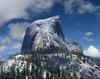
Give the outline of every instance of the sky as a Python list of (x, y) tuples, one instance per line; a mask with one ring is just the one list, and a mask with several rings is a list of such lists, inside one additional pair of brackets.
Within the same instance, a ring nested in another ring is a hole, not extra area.
[(28, 25), (32, 22), (39, 19), (47, 18), (52, 16), (59, 15), (61, 16), (61, 23), (62, 29), (64, 33), (66, 39), (70, 41), (74, 41), (79, 43), (82, 47), (85, 55), (87, 55), (93, 57), (100, 57), (100, 19), (100, 0), (0, 0), (0, 56), (5, 55), (10, 55), (15, 53), (19, 53), (21, 48), (23, 39), (25, 34), (25, 31)]

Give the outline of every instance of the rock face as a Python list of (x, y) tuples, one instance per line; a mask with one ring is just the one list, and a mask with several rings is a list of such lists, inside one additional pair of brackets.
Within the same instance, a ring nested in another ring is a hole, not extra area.
[(66, 42), (66, 45), (70, 52), (81, 53), (83, 53), (82, 47), (80, 46), (81, 45), (76, 42), (68, 42), (70, 41)]
[(55, 17), (46, 18), (48, 19), (43, 19), (35, 21), (29, 25), (26, 31), (26, 32), (23, 43), (21, 51), (23, 53), (28, 53), (36, 51), (39, 49), (45, 49), (46, 51), (47, 47), (49, 50), (51, 47), (56, 48), (60, 48), (61, 46), (58, 41), (64, 42), (64, 37), (60, 24), (60, 16), (53, 16)]

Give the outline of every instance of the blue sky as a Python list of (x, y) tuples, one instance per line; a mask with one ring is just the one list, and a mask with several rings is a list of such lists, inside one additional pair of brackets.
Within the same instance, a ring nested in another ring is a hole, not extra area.
[[(61, 17), (61, 23), (64, 34), (66, 38), (67, 39), (71, 41), (75, 41), (81, 44), (82, 47), (85, 52), (86, 55), (98, 57), (99, 56), (100, 58), (100, 30), (100, 0), (0, 0), (0, 55), (7, 55), (15, 53), (20, 51), (21, 46), (23, 38), (25, 33), (25, 29), (28, 27), (26, 26), (35, 20), (40, 19), (41, 19), (57, 15), (60, 15)], [(91, 55), (91, 51), (93, 51), (92, 53)]]

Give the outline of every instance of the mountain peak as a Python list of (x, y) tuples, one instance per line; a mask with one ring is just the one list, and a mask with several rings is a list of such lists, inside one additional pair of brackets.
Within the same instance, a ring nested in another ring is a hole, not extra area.
[(18, 54), (10, 57), (3, 63), (1, 63), (0, 68), (1, 72), (0, 73), (0, 78), (4, 79), (7, 77), (9, 78), (7, 79), (11, 79), (11, 77), (14, 79), (16, 78), (23, 79), (21, 78), (28, 79), (32, 78), (37, 79), (55, 79), (59, 78), (66, 79), (73, 79), (71, 78), (80, 79), (100, 79), (100, 67), (93, 63), (91, 59), (83, 54), (82, 48), (81, 48), (80, 44), (79, 44), (75, 42), (71, 42), (67, 40), (65, 41), (61, 27), (60, 22), (60, 18), (59, 16), (56, 16), (45, 19), (43, 19), (35, 21), (28, 26), (26, 32), (23, 43), (22, 48), (22, 54)]
[(57, 21), (55, 22), (60, 21), (60, 15), (57, 15), (55, 16), (43, 19), (37, 20), (32, 22), (32, 24), (37, 23), (35, 24), (44, 23), (46, 20), (46, 22), (51, 21)]
[(58, 16), (54, 16), (49, 18), (38, 20), (35, 21), (30, 24), (27, 29), (26, 32), (23, 43), (22, 48), (22, 52), (28, 52), (35, 51), (42, 48), (43, 49), (47, 49), (47, 48), (51, 49), (51, 46), (55, 48), (60, 48), (61, 46), (57, 40), (62, 41), (63, 43), (64, 39), (64, 36), (61, 28), (60, 21), (60, 16), (56, 15)]

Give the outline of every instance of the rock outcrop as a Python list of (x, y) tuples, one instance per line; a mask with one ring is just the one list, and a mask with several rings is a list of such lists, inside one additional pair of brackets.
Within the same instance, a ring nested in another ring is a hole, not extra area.
[(43, 19), (35, 21), (29, 25), (26, 31), (25, 38), (24, 38), (22, 47), (21, 52), (24, 53), (28, 53), (36, 51), (40, 49), (44, 49), (44, 50), (48, 49), (46, 50), (50, 49), (52, 50), (51, 46), (52, 47), (54, 48), (52, 49), (57, 49), (61, 48), (60, 41), (63, 42), (64, 42), (65, 38), (64, 40), (64, 36), (61, 28), (60, 21), (60, 16), (53, 16), (55, 17), (46, 18), (48, 19)]
[(83, 53), (83, 52), (82, 48), (80, 44), (76, 42), (68, 42), (70, 41), (66, 42), (66, 45), (69, 51), (72, 53), (72, 52), (77, 53)]

